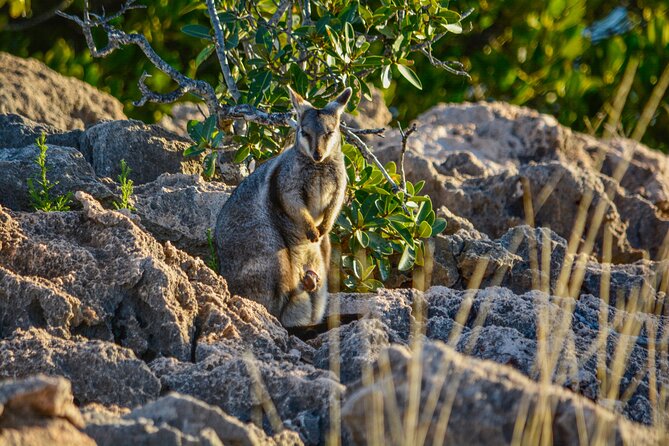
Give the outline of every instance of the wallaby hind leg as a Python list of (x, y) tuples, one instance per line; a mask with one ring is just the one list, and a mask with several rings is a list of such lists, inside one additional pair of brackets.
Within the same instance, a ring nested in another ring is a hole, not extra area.
[(320, 268), (321, 280), (318, 288), (313, 292), (311, 297), (312, 301), (313, 311), (312, 317), (314, 321), (319, 322), (322, 318), (327, 306), (328, 300), (328, 272), (330, 265), (331, 244), (330, 243), (329, 235), (326, 235), (321, 239), (318, 253), (320, 262), (319, 264)]

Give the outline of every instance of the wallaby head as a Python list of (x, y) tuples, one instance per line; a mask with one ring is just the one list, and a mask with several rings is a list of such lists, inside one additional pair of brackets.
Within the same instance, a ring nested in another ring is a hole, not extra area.
[(350, 98), (352, 91), (350, 87), (342, 91), (337, 98), (321, 109), (316, 108), (289, 87), (290, 97), (297, 115), (298, 127), (296, 137), (296, 145), (302, 152), (318, 163), (327, 159), (335, 150), (339, 148), (341, 137), (339, 128), (341, 116)]

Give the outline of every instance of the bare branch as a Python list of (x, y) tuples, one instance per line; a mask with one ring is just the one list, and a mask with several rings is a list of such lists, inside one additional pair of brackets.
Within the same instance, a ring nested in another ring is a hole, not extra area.
[(341, 126), (344, 130), (349, 131), (357, 135), (376, 135), (383, 138), (384, 137), (383, 133), (386, 132), (384, 128), (359, 129), (350, 127), (343, 123), (341, 123)]
[(221, 106), (218, 115), (219, 121), (224, 120), (241, 119), (269, 126), (289, 126), (296, 129), (296, 123), (292, 118), (293, 114), (291, 112), (281, 113), (269, 113), (259, 110), (251, 105), (247, 104), (241, 104), (232, 106)]
[(215, 7), (214, 0), (206, 0), (208, 10), (215, 37), (214, 41), (217, 55), (219, 60), (223, 76), (228, 90), (236, 103), (241, 96), (238, 89), (235, 81), (230, 70), (225, 49), (225, 40), (222, 27)]
[(302, 19), (302, 26), (309, 26), (313, 24), (312, 20), (311, 19), (311, 7), (310, 0), (299, 0), (301, 5)]
[[(134, 33), (128, 34), (110, 25), (110, 21), (128, 10), (143, 7), (139, 5), (134, 5), (134, 0), (130, 0), (122, 6), (120, 11), (109, 17), (101, 16), (89, 13), (87, 1), (85, 5), (84, 19), (58, 11), (58, 15), (73, 21), (81, 27), (91, 54), (95, 57), (105, 57), (125, 45), (135, 45), (139, 47), (153, 65), (163, 72), (179, 85), (178, 89), (168, 95), (162, 95), (150, 91), (144, 82), (148, 75), (140, 77), (139, 87), (143, 96), (138, 102), (142, 104), (150, 100), (163, 100), (172, 95), (179, 97), (190, 92), (202, 98), (207, 105), (210, 114), (216, 114), (219, 106), (214, 88), (206, 82), (189, 78), (172, 67), (156, 53), (143, 35)], [(107, 34), (108, 42), (105, 47), (98, 49), (92, 35), (92, 28), (101, 27)]]
[(411, 127), (405, 132), (398, 120), (398, 126), (401, 136), (402, 140), (402, 144), (399, 165), (400, 163), (401, 183), (401, 189), (406, 193), (406, 179), (404, 163), (406, 150), (407, 150), (407, 143), (409, 136), (417, 130), (416, 123), (413, 123)]
[[(359, 136), (354, 133), (347, 127), (343, 126), (342, 129), (347, 141), (359, 149), (366, 160), (370, 161), (376, 165), (382, 173), (387, 182), (390, 184), (392, 192), (396, 194), (402, 191), (390, 176), (380, 161), (367, 145), (362, 140)], [(404, 202), (401, 202), (403, 209), (407, 214), (409, 212)]]
[(422, 47), (418, 50), (425, 55), (433, 66), (443, 69), (453, 74), (468, 77), (466, 78), (471, 79), (471, 76), (464, 70), (464, 66), (459, 62), (453, 61), (442, 61), (433, 56), (431, 52), (431, 48)]
[(277, 24), (283, 15), (290, 6), (292, 9), (292, 0), (281, 0), (280, 4), (278, 5), (277, 9), (270, 19), (268, 24), (272, 26)]
[(145, 105), (147, 101), (159, 103), (172, 103), (176, 101), (185, 94), (187, 93), (184, 88), (180, 87), (170, 93), (162, 94), (152, 91), (145, 83), (146, 78), (151, 77), (145, 70), (138, 81), (138, 86), (143, 96), (138, 100), (133, 102), (133, 105), (138, 107)]

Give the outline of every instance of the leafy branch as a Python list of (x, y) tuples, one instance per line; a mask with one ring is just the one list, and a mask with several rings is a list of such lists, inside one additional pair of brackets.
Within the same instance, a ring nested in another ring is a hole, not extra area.
[(47, 177), (47, 173), (48, 169), (46, 164), (47, 156), (46, 134), (42, 132), (41, 136), (36, 139), (36, 143), (40, 151), (35, 160), (35, 164), (40, 168), (40, 178), (30, 178), (27, 180), (30, 199), (35, 210), (41, 210), (45, 212), (62, 211), (69, 211), (72, 195), (70, 191), (66, 194), (52, 197), (51, 192), (54, 187), (58, 185), (59, 181), (51, 182)]
[[(282, 0), (277, 6), (246, 2), (204, 0), (210, 27), (197, 24), (186, 25), (182, 31), (207, 43), (196, 59), (197, 66), (215, 52), (219, 62), (224, 85), (217, 88), (206, 82), (188, 77), (172, 67), (156, 53), (142, 34), (124, 32), (111, 23), (128, 11), (144, 7), (131, 0), (123, 4), (117, 13), (110, 15), (92, 13), (85, 0), (83, 17), (57, 12), (81, 27), (93, 57), (105, 57), (123, 46), (134, 45), (139, 47), (153, 65), (177, 84), (172, 92), (160, 93), (153, 90), (145, 83), (151, 76), (145, 72), (137, 82), (142, 96), (134, 104), (139, 107), (147, 102), (172, 103), (189, 93), (199, 97), (207, 105), (209, 116), (215, 116), (217, 127), (225, 130), (240, 147), (241, 152), (257, 158), (267, 158), (280, 149), (289, 133), (268, 131), (255, 126), (278, 127), (296, 127), (289, 109), (283, 85), (292, 84), (298, 93), (318, 101), (348, 84), (354, 89), (353, 110), (362, 95), (370, 96), (369, 77), (379, 72), (383, 86), (390, 82), (393, 69), (418, 88), (422, 88), (419, 78), (411, 67), (414, 63), (408, 56), (413, 53), (425, 53), (436, 64), (431, 54), (432, 45), (449, 33), (461, 32), (462, 16), (434, 2), (392, 0), (375, 9), (366, 2), (335, 0), (325, 5), (317, 1), (318, 21), (313, 20), (312, 0), (297, 2)], [(354, 129), (342, 125), (342, 131), (347, 141), (355, 146), (384, 173), (385, 169), (358, 135), (381, 134), (384, 129)], [(96, 45), (91, 31), (96, 28), (102, 29), (107, 37), (107, 44), (100, 49)], [(466, 74), (456, 62), (443, 62), (443, 68), (456, 74)], [(386, 171), (383, 175), (397, 192), (400, 188)], [(244, 125), (234, 127), (229, 124), (240, 120)], [(213, 152), (219, 147), (209, 147)]]

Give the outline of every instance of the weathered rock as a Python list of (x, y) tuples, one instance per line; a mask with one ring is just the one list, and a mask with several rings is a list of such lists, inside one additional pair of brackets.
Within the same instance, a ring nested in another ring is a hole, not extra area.
[(137, 184), (143, 184), (154, 180), (164, 173), (199, 173), (201, 169), (201, 164), (198, 159), (187, 159), (183, 157), (183, 152), (190, 144), (189, 140), (166, 130), (157, 125), (147, 125), (135, 120), (120, 120), (101, 123), (87, 129), (81, 137), (80, 148), (85, 158), (92, 166), (97, 175), (115, 178), (119, 175), (121, 160), (125, 160), (131, 170), (129, 177)]
[(385, 103), (382, 92), (375, 88), (371, 88), (371, 101), (363, 97), (358, 106), (354, 115), (346, 113), (343, 118), (346, 123), (355, 128), (382, 128), (387, 126), (392, 120), (392, 114)]
[(74, 78), (62, 76), (35, 59), (23, 59), (0, 51), (0, 113), (16, 113), (38, 122), (49, 124), (62, 130), (80, 129), (104, 119), (125, 119), (122, 104), (111, 96), (98, 90), (86, 83)]
[[(314, 365), (321, 369), (330, 369), (332, 360), (340, 369), (340, 382), (346, 385), (361, 379), (363, 368), (372, 366), (373, 361), (378, 357), (379, 352), (390, 345), (389, 338), (390, 329), (378, 319), (362, 319), (332, 330), (320, 335), (314, 340), (309, 343), (316, 348), (314, 360)], [(332, 348), (333, 341), (337, 343), (336, 349)], [(334, 355), (334, 350), (339, 351), (339, 356)]]
[[(151, 358), (161, 354), (185, 359), (190, 358), (199, 298), (202, 303), (224, 299), (228, 296), (225, 282), (210, 271), (201, 261), (197, 262), (170, 246), (163, 247), (128, 218), (119, 212), (105, 210), (88, 195), (78, 192), (77, 197), (84, 207), (84, 212), (52, 213), (19, 213), (10, 215), (0, 209), (0, 263), (5, 266), (4, 294), (12, 298), (0, 300), (0, 313), (8, 315), (2, 318), (12, 325), (6, 329), (40, 327), (48, 329), (57, 328), (71, 334), (80, 334), (90, 338), (112, 341), (133, 350), (138, 357)], [(51, 308), (58, 308), (56, 314), (45, 315)]]
[(43, 376), (36, 376), (21, 380), (12, 380), (0, 381), (0, 444), (10, 446), (40, 446), (48, 444), (53, 445), (94, 446), (95, 442), (79, 430), (84, 424), (81, 414), (74, 404), (69, 382), (62, 378), (54, 378)]
[[(442, 105), (434, 108), (417, 118), (418, 136), (410, 137), (405, 161), (407, 177), (413, 181), (426, 180), (425, 192), (431, 196), (437, 207), (443, 205), (456, 215), (472, 222), (475, 228), (493, 238), (499, 237), (507, 230), (526, 221), (523, 195), (531, 194), (535, 223), (539, 226), (547, 226), (567, 240), (577, 225), (576, 218), (581, 202), (589, 208), (586, 220), (589, 224), (582, 236), (586, 240), (589, 228), (599, 228), (593, 221), (598, 205), (614, 236), (614, 259), (616, 263), (634, 261), (644, 256), (643, 250), (655, 258), (669, 228), (666, 212), (669, 193), (669, 162), (666, 156), (658, 154), (635, 142), (622, 139), (601, 141), (560, 126), (554, 118), (531, 110), (500, 103), (480, 103), (476, 104)], [(389, 131), (385, 138), (375, 140), (379, 157), (385, 162), (398, 160), (401, 147), (401, 138), (397, 131)], [(600, 227), (595, 236), (595, 254), (600, 251), (602, 231)]]
[[(361, 329), (364, 319), (339, 329), (343, 379), (361, 375), (364, 366), (377, 359), (379, 350), (387, 339), (394, 343), (409, 345), (409, 329), (421, 320), (427, 338), (447, 342), (462, 352), (481, 358), (512, 366), (533, 379), (541, 378), (534, 364), (538, 357), (539, 325), (547, 335), (549, 349), (559, 355), (548, 379), (583, 394), (594, 401), (603, 400), (608, 389), (603, 388), (599, 376), (602, 370), (620, 377), (620, 394), (628, 392), (628, 399), (619, 403), (619, 411), (632, 420), (650, 424), (653, 416), (648, 375), (649, 333), (656, 333), (658, 343), (664, 342), (657, 333), (664, 333), (668, 318), (647, 314), (655, 305), (643, 306), (641, 298), (634, 312), (626, 312), (607, 305), (590, 295), (583, 295), (577, 300), (553, 297), (536, 290), (517, 295), (506, 288), (494, 287), (478, 290), (457, 291), (443, 287), (434, 287), (424, 293), (395, 290), (385, 290), (364, 296), (343, 294), (335, 295), (343, 314), (355, 313), (381, 321), (375, 324), (365, 323), (366, 331)], [(658, 372), (653, 372), (659, 388), (669, 383), (669, 362), (655, 350)], [(312, 341), (317, 348), (316, 364), (324, 364), (330, 359), (326, 357), (330, 341), (327, 333)], [(619, 342), (627, 342), (627, 355), (616, 357)], [(602, 320), (607, 320), (606, 334), (599, 334)], [(606, 348), (595, 348), (603, 339), (607, 339)], [(597, 350), (605, 362), (598, 365), (596, 358)]]
[[(95, 174), (80, 152), (74, 148), (49, 145), (47, 152), (47, 178), (52, 183), (57, 183), (50, 193), (52, 197), (70, 192), (83, 191), (93, 196), (98, 200), (109, 203), (115, 196), (109, 186), (96, 178)], [(40, 176), (40, 169), (35, 160), (39, 154), (39, 148), (33, 144), (25, 147), (0, 149), (0, 200), (0, 204), (14, 210), (32, 210), (28, 188), (28, 179), (33, 178), (35, 182), (35, 187), (40, 188), (36, 183)]]
[(157, 397), (160, 390), (160, 383), (144, 363), (136, 358), (132, 351), (108, 342), (87, 340), (75, 337), (69, 340), (53, 337), (43, 330), (32, 328), (28, 331), (18, 330), (9, 338), (0, 340), (0, 377), (5, 378), (13, 377), (21, 378), (40, 373), (67, 377), (72, 383), (74, 396), (79, 403), (97, 402), (108, 405), (112, 404), (127, 407), (132, 407), (146, 402)]
[(52, 145), (77, 148), (79, 147), (79, 139), (82, 133), (82, 130), (74, 130), (65, 132), (50, 125), (36, 122), (22, 116), (15, 114), (0, 114), (0, 148), (21, 148), (33, 144), (42, 133), (46, 133), (46, 141), (47, 145)]
[(284, 431), (270, 438), (259, 428), (252, 424), (246, 424), (228, 415), (220, 409), (206, 404), (194, 398), (175, 393), (170, 394), (139, 408), (120, 418), (112, 416), (102, 416), (98, 413), (88, 414), (86, 432), (95, 439), (98, 445), (114, 445), (122, 443), (161, 445), (176, 445), (189, 444), (253, 446), (258, 445), (302, 445), (299, 436), (293, 432)]
[(431, 282), (436, 285), (443, 285), (459, 289), (468, 287), (472, 280), (477, 281), (470, 286), (483, 287), (493, 284), (499, 285), (506, 271), (522, 260), (520, 256), (508, 251), (501, 243), (484, 238), (475, 230), (469, 231), (463, 229), (451, 235), (440, 235), (435, 238), (434, 261), (434, 269)]
[[(532, 423), (543, 423), (544, 417), (549, 416), (551, 442), (555, 444), (577, 444), (585, 439), (579, 436), (585, 431), (590, 441), (614, 444), (636, 444), (659, 445), (669, 441), (665, 433), (636, 425), (586, 400), (556, 386), (536, 384), (512, 369), (491, 362), (472, 359), (458, 353), (443, 344), (429, 342), (424, 344), (420, 352), (410, 354), (405, 348), (393, 347), (387, 351), (391, 370), (389, 375), (380, 370), (373, 385), (360, 387), (349, 396), (342, 410), (343, 419), (356, 444), (370, 444), (370, 426), (379, 423), (382, 428), (380, 442), (389, 444), (397, 440), (401, 427), (418, 444), (446, 441), (450, 444), (487, 445), (506, 445), (512, 442), (518, 423), (526, 409), (528, 415), (525, 423), (520, 424), (521, 432), (528, 436)], [(411, 407), (413, 388), (410, 370), (413, 364), (412, 355), (419, 354), (417, 374), (420, 378), (416, 406), (415, 420), (421, 420), (421, 424), (403, 424)], [(389, 401), (395, 401), (397, 411), (389, 409)], [(425, 426), (424, 431), (416, 426)]]
[(171, 132), (184, 137), (189, 137), (187, 130), (187, 125), (190, 120), (203, 120), (204, 118), (202, 112), (200, 111), (201, 106), (193, 102), (181, 102), (173, 105), (169, 113), (162, 117), (158, 124)]
[(206, 356), (198, 358), (196, 363), (187, 363), (165, 358), (156, 359), (150, 365), (153, 372), (160, 377), (163, 390), (170, 390), (194, 396), (210, 404), (220, 407), (226, 412), (245, 422), (253, 421), (269, 430), (269, 425), (264, 424), (261, 415), (271, 404), (286, 428), (298, 432), (305, 444), (314, 445), (322, 443), (328, 431), (330, 398), (340, 398), (345, 388), (334, 380), (327, 371), (319, 370), (306, 364), (296, 363), (297, 357), (285, 354), (284, 360), (274, 360), (271, 354), (252, 357), (239, 351), (231, 353), (227, 348), (216, 349), (216, 345), (210, 345), (206, 350)]
[(169, 241), (179, 248), (188, 252), (189, 254), (206, 258), (211, 254), (207, 238), (207, 230), (215, 227), (217, 217), (220, 210), (232, 191), (232, 187), (218, 182), (206, 182), (199, 175), (163, 174), (154, 181), (137, 187), (133, 196), (135, 207), (144, 227), (161, 242)]

